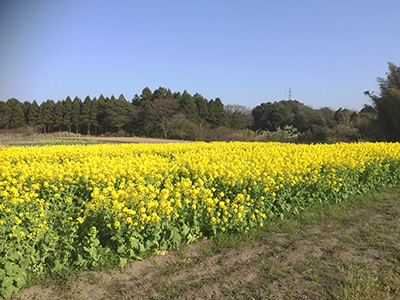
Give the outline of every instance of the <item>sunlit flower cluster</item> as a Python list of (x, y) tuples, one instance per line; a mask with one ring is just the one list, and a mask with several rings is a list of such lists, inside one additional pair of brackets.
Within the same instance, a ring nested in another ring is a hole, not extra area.
[(143, 144), (72, 146), (61, 146), (0, 148), (0, 227), (4, 245), (0, 249), (6, 254), (8, 245), (37, 250), (40, 243), (47, 243), (55, 251), (66, 251), (79, 253), (55, 257), (66, 264), (69, 259), (84, 256), (79, 249), (91, 249), (88, 255), (93, 259), (95, 247), (116, 251), (125, 257), (133, 257), (142, 251), (153, 248), (165, 249), (181, 242), (190, 242), (202, 235), (210, 235), (226, 231), (245, 231), (251, 228), (263, 226), (267, 219), (299, 213), (317, 201), (339, 201), (353, 194), (367, 191), (377, 187), (397, 184), (400, 177), (400, 144), (371, 143), (321, 145), (301, 145), (278, 143), (235, 143)]

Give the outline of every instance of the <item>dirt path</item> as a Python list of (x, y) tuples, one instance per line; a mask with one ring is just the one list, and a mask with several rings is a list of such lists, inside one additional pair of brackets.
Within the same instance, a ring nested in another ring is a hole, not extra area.
[(64, 285), (36, 286), (27, 289), (12, 297), (13, 299), (189, 299), (400, 299), (400, 201), (392, 198), (377, 201), (362, 208), (338, 212), (313, 212), (306, 220), (286, 223), (278, 230), (263, 230), (264, 237), (251, 241), (244, 241), (248, 245), (237, 248), (222, 247), (214, 241), (204, 240), (164, 255), (157, 255), (145, 260), (132, 263), (123, 271), (116, 270), (108, 273), (93, 272), (81, 274)]

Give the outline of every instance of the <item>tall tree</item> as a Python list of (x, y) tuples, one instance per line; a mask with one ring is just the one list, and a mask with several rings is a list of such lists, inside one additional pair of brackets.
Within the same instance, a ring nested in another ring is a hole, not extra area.
[(127, 101), (123, 94), (121, 93), (119, 97), (118, 98), (119, 101), (123, 101), (126, 102)]
[(208, 103), (207, 108), (208, 112), (208, 116), (207, 120), (209, 123), (214, 125), (216, 122), (215, 104), (214, 100), (211, 99)]
[(215, 126), (226, 126), (227, 124), (227, 119), (226, 112), (224, 108), (224, 106), (220, 98), (216, 98), (214, 104), (215, 102), (215, 115), (216, 121)]
[(197, 123), (198, 121), (197, 107), (195, 101), (191, 95), (185, 90), (180, 98), (180, 102), (179, 103), (181, 107), (182, 107), (186, 115), (186, 117), (189, 121), (193, 123)]
[(52, 132), (54, 124), (54, 118), (55, 104), (53, 100), (47, 100), (40, 105), (41, 115), (45, 133), (49, 133)]
[(107, 105), (105, 97), (101, 94), (98, 99), (98, 111), (97, 118), (99, 126), (99, 129), (100, 133), (104, 133), (107, 132), (107, 114), (106, 109), (107, 111)]
[(197, 114), (198, 122), (199, 126), (202, 126), (208, 118), (209, 116), (208, 106), (208, 102), (203, 96), (198, 93), (197, 93), (193, 96), (197, 109)]
[(132, 105), (121, 95), (118, 99), (110, 100), (107, 104), (106, 110), (109, 129), (114, 132), (118, 132), (122, 130), (125, 130), (129, 120), (131, 109), (133, 109)]
[(41, 124), (41, 119), (40, 108), (35, 99), (34, 101), (33, 101), (28, 114), (28, 124), (32, 126), (42, 125)]
[(72, 104), (72, 114), (71, 118), (72, 124), (72, 129), (75, 133), (79, 133), (80, 132), (81, 120), (81, 114), (82, 100), (78, 97), (76, 96), (73, 101)]
[(94, 97), (91, 104), (90, 118), (91, 132), (95, 134), (96, 135), (98, 134), (99, 124), (98, 120), (99, 108), (98, 100)]
[(165, 139), (169, 138), (168, 137), (168, 132), (170, 131), (171, 123), (175, 116), (179, 111), (179, 105), (175, 100), (167, 98), (168, 99), (156, 99), (148, 106), (147, 106), (145, 111), (146, 125), (148, 132), (152, 129), (157, 129), (161, 130)]
[(139, 95), (137, 94), (135, 94), (131, 102), (135, 107), (138, 107), (140, 104), (140, 99), (141, 99)]
[(71, 132), (72, 128), (72, 124), (73, 124), (72, 120), (73, 108), (72, 110), (73, 104), (73, 103), (70, 97), (68, 95), (65, 101), (63, 101), (63, 127), (69, 132)]
[(30, 102), (26, 101), (23, 104), (23, 110), (25, 122), (25, 124), (28, 124), (28, 117), (30, 109), (32, 104)]
[(57, 101), (55, 104), (54, 113), (54, 130), (57, 131), (62, 131), (63, 129), (63, 104), (61, 101)]
[(153, 99), (153, 95), (151, 91), (148, 87), (145, 87), (142, 91), (142, 93), (140, 97), (140, 101), (139, 101), (141, 106), (146, 106), (150, 104)]
[(173, 97), (171, 90), (163, 87), (159, 87), (158, 89), (154, 90), (152, 98), (152, 100), (159, 99), (172, 99)]
[(9, 123), (11, 116), (11, 110), (9, 107), (5, 102), (1, 101), (0, 102), (0, 129), (4, 129), (8, 128)]
[(399, 141), (400, 139), (400, 67), (395, 65), (394, 63), (389, 62), (388, 65), (389, 70), (386, 74), (386, 78), (377, 78), (378, 84), (379, 84), (380, 94), (378, 95), (368, 91), (364, 92), (364, 94), (368, 95), (372, 101), (372, 104), (377, 113), (377, 120), (382, 132), (382, 138)]
[(9, 127), (10, 129), (22, 127), (26, 125), (25, 120), (25, 118), (23, 110), (23, 104), (18, 101), (17, 99), (13, 98), (12, 98), (7, 101), (7, 104), (11, 111), (11, 114), (9, 122)]
[(90, 97), (88, 96), (87, 96), (84, 101), (82, 106), (81, 119), (81, 124), (83, 132), (84, 132), (88, 135), (90, 135), (91, 119), (91, 107), (92, 101)]

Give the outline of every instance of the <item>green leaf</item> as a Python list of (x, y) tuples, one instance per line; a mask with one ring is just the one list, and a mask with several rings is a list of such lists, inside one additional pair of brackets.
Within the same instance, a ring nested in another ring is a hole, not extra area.
[(161, 241), (160, 242), (159, 246), (160, 250), (166, 250), (168, 247), (168, 241), (164, 239)]
[(129, 249), (128, 251), (129, 255), (129, 257), (134, 257), (135, 255), (135, 251), (133, 249)]
[(95, 261), (98, 261), (99, 259), (97, 251), (95, 248), (92, 248), (92, 251), (90, 253), (91, 258)]
[(9, 253), (8, 257), (11, 261), (15, 261), (19, 260), (22, 256), (20, 252), (19, 254), (19, 252), (15, 250), (11, 250)]
[(125, 252), (125, 248), (127, 248), (123, 245), (122, 245), (118, 247), (117, 252), (120, 253), (120, 254)]
[(127, 259), (125, 258), (120, 258), (120, 263), (119, 264), (121, 268), (122, 268), (127, 265)]
[(54, 264), (56, 265), (52, 268), (52, 271), (57, 272), (61, 271), (63, 269), (64, 265), (65, 264), (63, 264), (58, 261)]
[(135, 249), (139, 249), (139, 241), (136, 239), (130, 242), (130, 246)]
[(179, 229), (173, 228), (171, 230), (171, 234), (170, 236), (171, 240), (174, 245), (177, 245), (181, 243), (181, 236), (178, 230)]
[(3, 296), (6, 298), (13, 294), (13, 293), (18, 291), (18, 289), (14, 286), (11, 284), (5, 287), (4, 288), (3, 292)]
[(22, 274), (21, 274), (16, 277), (14, 279), (16, 283), (16, 285), (18, 288), (22, 288), (26, 283), (25, 276)]
[(9, 276), (5, 277), (2, 283), (2, 287), (5, 288), (7, 288), (9, 286), (13, 286), (13, 278)]
[(15, 275), (18, 271), (19, 268), (13, 263), (9, 261), (7, 261), (5, 265), (4, 270), (5, 270), (7, 275), (11, 276)]
[(147, 249), (151, 249), (154, 244), (154, 241), (150, 240), (147, 240), (145, 243), (145, 248)]
[(0, 269), (0, 270), (0, 280), (1, 282), (4, 278), (6, 274), (5, 271), (6, 270)]
[(140, 253), (141, 253), (145, 251), (145, 247), (143, 243), (139, 243), (139, 245), (138, 249)]
[(190, 229), (185, 223), (182, 227), (182, 232), (183, 236), (185, 236), (189, 233)]

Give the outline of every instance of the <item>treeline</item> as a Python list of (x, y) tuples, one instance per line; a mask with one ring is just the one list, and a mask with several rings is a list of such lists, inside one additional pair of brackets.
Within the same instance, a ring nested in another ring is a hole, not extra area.
[(191, 95), (187, 91), (174, 93), (168, 89), (160, 87), (153, 92), (148, 88), (143, 89), (141, 95), (135, 95), (131, 101), (126, 100), (122, 94), (117, 98), (100, 96), (99, 98), (87, 96), (83, 101), (76, 96), (72, 101), (71, 97), (58, 101), (48, 100), (38, 105), (36, 101), (22, 103), (14, 98), (4, 102), (0, 102), (0, 129), (13, 129), (29, 126), (35, 127), (38, 132), (49, 133), (60, 131), (64, 131), (89, 135), (107, 135), (161, 137), (194, 140), (252, 140), (259, 134), (266, 136), (264, 132), (275, 132), (278, 128), (283, 129), (289, 126), (296, 129), (295, 139), (305, 141), (352, 141), (362, 138), (369, 138), (371, 131), (370, 125), (375, 113), (365, 109), (359, 112), (342, 109), (334, 111), (329, 108), (314, 109), (294, 100), (284, 100), (277, 102), (263, 103), (253, 109), (238, 105), (224, 105), (220, 99), (208, 100), (198, 93)]
[(100, 96), (99, 98), (87, 96), (83, 101), (77, 97), (72, 100), (69, 96), (59, 101), (47, 100), (39, 105), (36, 101), (22, 103), (14, 98), (0, 103), (0, 129), (9, 130), (26, 127), (34, 128), (38, 132), (48, 133), (64, 131), (88, 135), (140, 136), (209, 141), (229, 141), (233, 140), (254, 141), (287, 141), (310, 142), (327, 142), (368, 140), (373, 141), (381, 140), (400, 141), (400, 68), (390, 62), (387, 78), (378, 78), (380, 89), (380, 95), (368, 91), (364, 93), (370, 97), (372, 105), (365, 105), (360, 112), (342, 108), (335, 111), (327, 107), (315, 109), (295, 100), (287, 100), (263, 103), (252, 109), (238, 105), (224, 105), (219, 98), (208, 100), (198, 93), (192, 95), (186, 91), (182, 93), (161, 87), (152, 92), (149, 88), (145, 87), (140, 95), (136, 95), (130, 102), (121, 94), (118, 98)]
[[(254, 129), (260, 131), (263, 137), (270, 140), (284, 140), (289, 141), (294, 140), (308, 142), (333, 142), (344, 141), (348, 142), (362, 140), (377, 140), (378, 136), (375, 130), (376, 114), (373, 108), (366, 106), (359, 112), (341, 108), (335, 111), (327, 107), (318, 109), (314, 109), (295, 100), (283, 100), (281, 101), (272, 103), (270, 102), (262, 104), (253, 109), (252, 114), (254, 118)], [(263, 140), (260, 136), (258, 140)]]
[(136, 95), (130, 102), (122, 94), (117, 98), (113, 96), (109, 97), (100, 96), (99, 98), (87, 96), (83, 101), (77, 96), (72, 100), (69, 96), (59, 101), (47, 100), (39, 105), (35, 100), (31, 103), (27, 101), (22, 103), (13, 97), (5, 102), (0, 102), (0, 129), (14, 129), (32, 125), (39, 132), (48, 133), (62, 131), (91, 135), (102, 135), (141, 136), (201, 140), (211, 140), (216, 139), (214, 129), (223, 128), (235, 130), (250, 128), (252, 124), (251, 110), (238, 106), (224, 106), (219, 98), (208, 100), (198, 93), (192, 95), (186, 91), (173, 93), (168, 89), (161, 87), (152, 92), (147, 86), (140, 95)]

